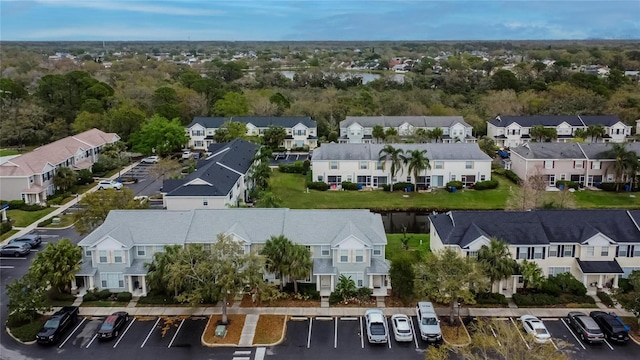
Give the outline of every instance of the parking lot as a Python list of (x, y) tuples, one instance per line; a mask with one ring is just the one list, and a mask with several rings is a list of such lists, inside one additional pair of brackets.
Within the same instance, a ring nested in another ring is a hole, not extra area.
[(121, 174), (120, 176), (123, 180), (134, 178), (138, 182), (125, 184), (126, 187), (131, 189), (136, 196), (151, 196), (160, 193), (162, 185), (162, 178), (153, 176), (150, 170), (153, 165), (152, 164), (140, 163), (125, 173)]
[(270, 166), (277, 166), (281, 163), (285, 164), (289, 164), (293, 163), (297, 161), (304, 161), (311, 158), (311, 156), (309, 153), (297, 152), (292, 153), (290, 152), (283, 152), (281, 153), (274, 153), (270, 161)]

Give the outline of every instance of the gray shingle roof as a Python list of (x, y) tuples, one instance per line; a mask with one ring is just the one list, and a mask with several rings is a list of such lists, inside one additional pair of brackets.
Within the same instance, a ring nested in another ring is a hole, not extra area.
[(480, 150), (479, 146), (474, 143), (455, 143), (451, 144), (447, 143), (405, 144), (341, 144), (332, 143), (328, 144), (324, 144), (314, 151), (312, 161), (319, 160), (371, 160), (376, 161), (380, 158), (379, 152), (387, 145), (402, 149), (406, 152), (416, 150), (427, 150), (426, 156), (430, 161), (439, 160), (484, 160), (491, 161), (490, 157)]
[(471, 126), (463, 120), (463, 116), (347, 116), (344, 120), (340, 122), (340, 127), (343, 128), (347, 127), (354, 123), (358, 123), (364, 127), (372, 127), (376, 125), (380, 125), (384, 127), (398, 127), (403, 124), (407, 123), (415, 127), (434, 127), (447, 128), (457, 123), (463, 124), (466, 128)]
[[(600, 159), (602, 160), (614, 158), (607, 153), (612, 149), (611, 143), (573, 143), (544, 142), (540, 143), (536, 142), (531, 142), (517, 147), (512, 148), (511, 151), (527, 159)], [(625, 143), (627, 149), (635, 152), (640, 155), (640, 143)]]
[(126, 275), (145, 275), (148, 273), (148, 269), (144, 266), (145, 262), (149, 262), (150, 263), (152, 261), (147, 261), (139, 259), (135, 259), (132, 263), (130, 267), (126, 268), (123, 274)]
[(488, 121), (496, 127), (506, 127), (513, 123), (516, 123), (524, 127), (532, 127), (536, 125), (551, 126), (557, 126), (564, 122), (566, 122), (572, 126), (578, 126), (599, 125), (610, 126), (620, 121), (617, 115), (584, 116), (574, 115), (546, 115), (524, 116), (499, 116)]
[(313, 261), (313, 267), (312, 274), (313, 276), (320, 275), (332, 275), (337, 274), (337, 268), (332, 266), (332, 260), (329, 258), (325, 259), (319, 258), (314, 258)]
[(634, 214), (625, 210), (538, 210), (523, 212), (497, 211), (454, 211), (444, 214), (439, 214), (428, 216), (444, 244), (456, 244), (463, 248), (467, 246), (481, 235), (489, 237), (496, 237), (512, 245), (540, 245), (554, 243), (581, 243), (598, 232), (619, 243), (640, 243), (640, 230), (630, 216), (640, 218), (640, 214)]
[(583, 261), (579, 259), (576, 259), (579, 266), (582, 272), (586, 274), (593, 273), (601, 273), (618, 274), (622, 274), (623, 271), (619, 264), (615, 259), (612, 261)]
[(273, 116), (267, 117), (256, 117), (247, 116), (243, 117), (195, 117), (191, 123), (186, 127), (189, 128), (198, 123), (206, 128), (219, 128), (227, 121), (241, 122), (246, 124), (250, 123), (257, 127), (280, 126), (286, 128), (291, 128), (300, 123), (301, 123), (309, 128), (316, 128), (317, 126), (316, 122), (309, 117), (304, 116), (278, 117)]
[[(163, 245), (193, 243), (213, 243), (219, 233), (234, 233), (252, 244), (264, 243), (272, 236), (284, 235), (295, 243), (306, 245), (329, 245), (338, 237), (354, 235), (373, 245), (386, 245), (386, 237), (381, 216), (366, 210), (293, 210), (281, 208), (279, 209), (203, 209), (182, 211), (136, 210), (114, 210), (110, 212), (104, 223), (80, 242), (80, 246), (93, 246), (106, 236), (110, 236), (128, 246), (139, 245)], [(353, 234), (342, 231), (350, 222)]]
[(390, 266), (390, 262), (388, 260), (384, 259), (376, 258), (372, 258), (371, 261), (371, 266), (367, 267), (365, 270), (366, 275), (381, 275), (379, 274), (385, 275), (389, 273)]

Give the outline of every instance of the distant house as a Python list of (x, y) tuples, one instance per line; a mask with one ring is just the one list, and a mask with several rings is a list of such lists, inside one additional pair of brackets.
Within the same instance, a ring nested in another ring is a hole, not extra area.
[[(430, 216), (430, 245), (432, 252), (448, 248), (455, 250), (460, 256), (476, 258), (481, 247), (489, 244), (491, 237), (508, 243), (511, 256), (519, 262), (524, 260), (536, 262), (546, 277), (568, 272), (585, 285), (589, 295), (606, 288), (618, 288), (619, 279), (628, 277), (632, 271), (640, 269), (640, 211), (614, 210), (536, 210), (527, 212), (515, 211), (454, 211)], [(515, 274), (509, 278), (501, 280), (494, 285), (494, 290), (508, 297), (512, 296), (523, 285), (522, 275)]]
[[(202, 244), (206, 250), (216, 241), (218, 234), (229, 235), (243, 246), (245, 253), (260, 251), (269, 237), (283, 235), (294, 243), (305, 246), (310, 250), (313, 264), (310, 276), (299, 282), (314, 283), (321, 296), (326, 299), (335, 288), (341, 275), (351, 278), (358, 288), (365, 287), (372, 289), (374, 296), (386, 296), (390, 283), (388, 279), (389, 263), (385, 258), (385, 249), (387, 242), (381, 215), (365, 210), (297, 210), (281, 208), (277, 209), (206, 209), (175, 211), (138, 210), (114, 210), (110, 212), (103, 224), (78, 243), (83, 249), (82, 268), (76, 274), (77, 281), (72, 284), (73, 289), (80, 284), (89, 289), (97, 288), (110, 290), (115, 292), (128, 291), (138, 295), (147, 295), (147, 268), (143, 265), (152, 261), (154, 253), (164, 251), (164, 246), (175, 245)], [(264, 274), (265, 281), (278, 282), (274, 274)]]
[(114, 133), (106, 133), (97, 129), (92, 129), (81, 133), (61, 139), (49, 144), (40, 147), (28, 153), (17, 156), (7, 160), (0, 164), (0, 199), (7, 200), (23, 200), (29, 204), (44, 203), (50, 195), (54, 194), (55, 190), (53, 180), (56, 170), (62, 167), (67, 167), (74, 170), (89, 169), (97, 160), (104, 145), (118, 141), (120, 137)]
[[(448, 181), (460, 181), (466, 186), (491, 179), (491, 158), (479, 149), (478, 144), (454, 144), (430, 143), (428, 144), (389, 144), (397, 149), (402, 149), (407, 153), (414, 150), (427, 150), (425, 155), (430, 161), (431, 169), (421, 172), (416, 180), (409, 171), (407, 165), (402, 165), (392, 182), (410, 182), (417, 185), (419, 191), (433, 187), (444, 187)], [(375, 189), (391, 183), (392, 178), (390, 161), (380, 161), (380, 152), (385, 145), (381, 144), (338, 144), (332, 143), (323, 145), (314, 151), (311, 163), (313, 181), (325, 182), (335, 189), (339, 189), (343, 181), (358, 183), (363, 188), (370, 188)]]
[(419, 129), (428, 130), (441, 129), (443, 133), (442, 142), (446, 143), (461, 142), (465, 142), (469, 143), (476, 142), (476, 138), (472, 134), (472, 126), (465, 122), (462, 116), (351, 116), (347, 116), (346, 119), (340, 122), (340, 132), (339, 143), (367, 143), (376, 142), (372, 135), (373, 128), (377, 125), (381, 126), (386, 130), (390, 128), (396, 129), (400, 137), (410, 137), (414, 135), (415, 131)]
[(285, 140), (281, 143), (281, 147), (288, 149), (301, 148), (314, 149), (317, 145), (317, 122), (308, 117), (248, 117), (196, 117), (186, 128), (187, 134), (190, 139), (188, 145), (190, 149), (205, 150), (214, 142), (214, 133), (227, 122), (232, 121), (246, 124), (247, 130), (247, 136), (261, 136), (271, 126), (284, 128), (287, 134)]
[(556, 142), (567, 142), (572, 140), (577, 129), (586, 129), (591, 125), (600, 125), (604, 127), (606, 133), (604, 137), (598, 141), (605, 142), (624, 142), (631, 134), (631, 127), (625, 124), (615, 115), (588, 116), (584, 115), (559, 115), (537, 116), (498, 116), (494, 119), (490, 120), (487, 125), (487, 135), (495, 140), (496, 144), (501, 147), (515, 147), (532, 140), (530, 133), (532, 127), (537, 126), (556, 129), (558, 136)]
[(228, 206), (236, 206), (247, 200), (250, 187), (248, 176), (258, 149), (258, 145), (241, 139), (237, 139), (231, 142), (212, 144), (208, 150), (211, 155), (198, 161), (196, 170), (182, 179), (165, 179), (162, 188), (164, 207), (169, 210), (180, 210), (224, 208)]

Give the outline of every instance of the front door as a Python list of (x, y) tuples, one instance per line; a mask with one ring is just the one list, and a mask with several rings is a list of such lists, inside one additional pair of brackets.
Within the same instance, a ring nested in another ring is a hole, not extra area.
[(380, 275), (374, 275), (373, 278), (373, 287), (376, 288), (381, 288), (382, 286), (382, 276)]
[(321, 275), (320, 280), (320, 287), (323, 288), (330, 288), (330, 275)]

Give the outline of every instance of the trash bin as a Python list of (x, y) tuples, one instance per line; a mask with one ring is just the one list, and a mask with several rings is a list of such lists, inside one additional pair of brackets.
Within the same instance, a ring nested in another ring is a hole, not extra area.
[(412, 187), (410, 186), (409, 185), (406, 189), (407, 192), (412, 192)]
[(362, 190), (363, 188), (363, 184), (358, 184), (358, 190)]
[(625, 192), (629, 192), (630, 190), (630, 186), (629, 184), (625, 184)]
[(565, 186), (564, 184), (561, 184), (558, 186), (559, 190), (562, 190), (560, 191), (564, 190)]
[(456, 192), (456, 188), (457, 187), (453, 186), (451, 188), (451, 193), (455, 193)]

